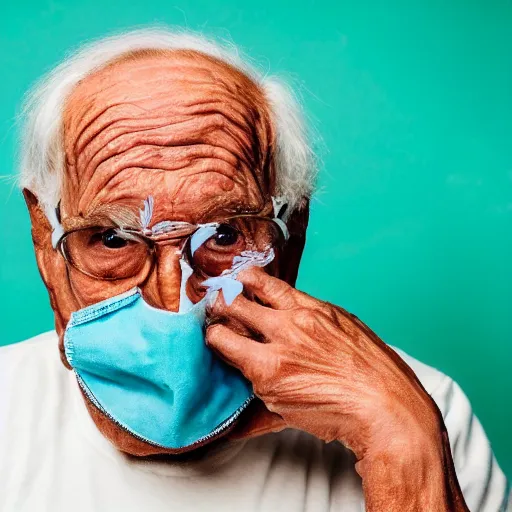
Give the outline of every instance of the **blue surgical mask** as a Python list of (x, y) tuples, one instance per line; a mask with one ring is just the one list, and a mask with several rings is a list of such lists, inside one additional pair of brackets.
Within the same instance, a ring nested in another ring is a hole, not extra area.
[(133, 290), (85, 308), (73, 313), (66, 329), (64, 339), (65, 354), (76, 374), (79, 385), (93, 404), (116, 424), (140, 440), (165, 449), (189, 449), (215, 438), (227, 430), (248, 405), (253, 397), (252, 386), (239, 371), (225, 363), (206, 346), (204, 334), (206, 299), (175, 312), (157, 309), (146, 303), (138, 289)]

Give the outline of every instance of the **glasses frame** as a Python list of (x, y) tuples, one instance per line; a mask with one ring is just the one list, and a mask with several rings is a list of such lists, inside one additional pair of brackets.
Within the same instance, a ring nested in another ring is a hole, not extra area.
[[(195, 224), (190, 224), (191, 229), (189, 233), (185, 234), (173, 235), (173, 233), (165, 233), (153, 235), (152, 236), (145, 234), (143, 229), (123, 228), (113, 223), (110, 225), (94, 225), (81, 227), (69, 230), (62, 234), (56, 244), (56, 250), (58, 250), (64, 259), (67, 265), (85, 275), (94, 279), (111, 282), (129, 279), (136, 276), (124, 277), (101, 278), (80, 268), (73, 263), (66, 254), (65, 245), (65, 240), (70, 234), (95, 228), (108, 230), (109, 229), (115, 229), (120, 230), (120, 233), (125, 233), (137, 238), (149, 248), (148, 257), (150, 257), (150, 265), (141, 283), (145, 282), (151, 274), (155, 265), (157, 254), (157, 247), (178, 240), (183, 240), (176, 252), (182, 253), (189, 243), (191, 238), (202, 226), (210, 224), (216, 224), (220, 225), (234, 219), (243, 218), (252, 218), (269, 222), (275, 225), (276, 230), (279, 234), (280, 246), (285, 244), (287, 239), (279, 220), (273, 217), (257, 214), (238, 214), (232, 216), (224, 217), (209, 223)], [(187, 254), (187, 259), (190, 260), (191, 256)]]

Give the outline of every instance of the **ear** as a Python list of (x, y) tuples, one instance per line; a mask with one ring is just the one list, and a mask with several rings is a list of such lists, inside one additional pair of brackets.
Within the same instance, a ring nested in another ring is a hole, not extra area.
[(278, 274), (279, 278), (294, 286), (297, 278), (300, 263), (306, 240), (306, 231), (309, 219), (309, 200), (304, 200), (303, 204), (292, 213), (287, 221), (287, 225), (290, 236), (279, 258), (278, 265)]
[(39, 203), (38, 199), (29, 189), (23, 189), (23, 195), (29, 212), (32, 228), (32, 237), (38, 269), (48, 291), (51, 305), (55, 315), (55, 326), (60, 338), (71, 313), (76, 308), (74, 296), (71, 290), (67, 273), (66, 263), (61, 255), (52, 245), (52, 227)]
[(47, 267), (47, 259), (44, 255), (53, 249), (51, 241), (52, 228), (43, 210), (39, 204), (37, 197), (29, 190), (24, 188), (22, 192), (28, 209), (32, 227), (32, 238), (34, 246), (37, 264), (44, 283), (48, 286), (49, 269)]

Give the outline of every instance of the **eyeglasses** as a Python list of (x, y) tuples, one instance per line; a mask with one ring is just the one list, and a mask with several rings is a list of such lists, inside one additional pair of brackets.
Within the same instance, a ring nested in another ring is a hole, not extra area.
[(265, 252), (271, 248), (279, 250), (286, 240), (279, 220), (253, 215), (238, 215), (213, 223), (197, 225), (179, 221), (164, 221), (144, 231), (113, 226), (99, 226), (82, 228), (65, 233), (58, 242), (57, 246), (67, 263), (84, 274), (97, 279), (112, 281), (137, 277), (139, 282), (143, 282), (150, 273), (155, 263), (160, 246), (175, 244), (195, 273), (205, 278), (218, 276), (233, 266), (237, 257), (242, 256), (248, 251)]

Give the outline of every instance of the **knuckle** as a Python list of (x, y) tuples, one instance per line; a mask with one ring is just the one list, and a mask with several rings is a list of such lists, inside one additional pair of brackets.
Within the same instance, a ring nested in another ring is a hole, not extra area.
[(300, 329), (309, 331), (312, 330), (316, 330), (320, 326), (320, 322), (319, 315), (313, 311), (309, 309), (305, 308), (299, 308), (294, 311), (293, 320), (294, 322)]
[(289, 299), (289, 288), (283, 285), (283, 283), (277, 281), (275, 277), (276, 280), (272, 280), (267, 282), (263, 285), (263, 292), (266, 296), (271, 297), (274, 301), (282, 301), (283, 303)]
[(274, 293), (274, 288), (271, 284), (267, 283), (264, 283), (261, 287), (261, 291), (263, 296), (262, 298), (265, 302), (268, 297), (276, 299), (280, 297), (276, 297)]
[(319, 301), (319, 303), (317, 307), (318, 311), (329, 317), (331, 317), (334, 313), (334, 308), (327, 302), (323, 301)]

